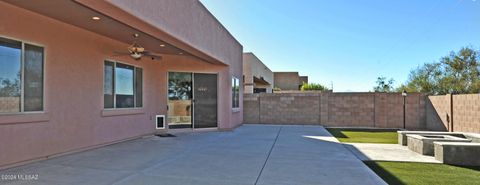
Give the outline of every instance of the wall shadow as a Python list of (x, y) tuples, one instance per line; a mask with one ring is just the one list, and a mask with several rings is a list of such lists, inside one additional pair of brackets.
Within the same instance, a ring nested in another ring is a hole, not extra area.
[(449, 124), (447, 123), (443, 123), (442, 119), (441, 118), (441, 113), (437, 111), (433, 105), (430, 98), (427, 97), (426, 100), (426, 127), (428, 130), (441, 131), (448, 131), (447, 125)]
[(456, 167), (463, 168), (472, 170), (479, 171), (480, 173), (480, 166), (465, 166), (451, 165)]
[(345, 129), (328, 128), (325, 128), (330, 134), (337, 138), (347, 138), (349, 137), (345, 135), (341, 132), (345, 130)]
[(364, 161), (365, 164), (373, 171), (379, 176), (386, 182), (390, 185), (402, 185), (407, 184), (403, 182), (394, 175), (374, 161)]

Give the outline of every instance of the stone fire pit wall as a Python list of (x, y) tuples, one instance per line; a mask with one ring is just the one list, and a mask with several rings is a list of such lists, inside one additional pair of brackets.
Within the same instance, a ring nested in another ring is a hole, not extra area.
[(454, 165), (471, 166), (480, 166), (480, 143), (469, 143), (447, 142), (434, 142), (435, 154), (435, 159), (443, 163), (448, 164)]
[(462, 138), (449, 135), (424, 135), (412, 134), (408, 134), (407, 136), (408, 148), (413, 151), (423, 155), (428, 155), (433, 156), (434, 154), (434, 142), (467, 142), (467, 143), (471, 142), (471, 139)]
[[(474, 142), (470, 135), (467, 135), (461, 132), (447, 132), (429, 131), (413, 131), (399, 130), (401, 131), (397, 131), (398, 135), (398, 144), (402, 145), (403, 146), (407, 146), (407, 135), (411, 134), (424, 135), (449, 135), (459, 137), (466, 137), (470, 139), (472, 139), (472, 142)], [(480, 135), (478, 138), (479, 142), (480, 140)], [(472, 133), (472, 137), (474, 136)]]

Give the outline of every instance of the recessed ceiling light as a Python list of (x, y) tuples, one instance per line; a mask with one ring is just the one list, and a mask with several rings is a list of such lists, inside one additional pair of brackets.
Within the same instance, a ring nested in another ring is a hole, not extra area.
[(181, 52), (178, 54), (183, 55), (183, 53)]
[(161, 44), (160, 47), (165, 47), (165, 44)]
[(93, 19), (91, 20), (100, 20), (100, 17), (95, 16), (91, 18)]

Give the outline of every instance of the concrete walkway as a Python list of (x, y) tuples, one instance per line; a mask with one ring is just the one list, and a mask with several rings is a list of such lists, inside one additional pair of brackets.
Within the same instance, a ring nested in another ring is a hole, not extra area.
[(428, 156), (419, 154), (410, 150), (406, 146), (402, 146), (398, 144), (382, 144), (360, 143), (344, 143), (345, 146), (350, 150), (360, 159), (364, 161), (388, 161), (411, 162), (436, 163), (442, 163), (436, 160), (433, 156)]
[(260, 185), (305, 184), (386, 184), (382, 180), (333, 137), (321, 126), (286, 126), (264, 125), (245, 125), (232, 132), (211, 132), (176, 134), (178, 137), (162, 138), (153, 136), (122, 143), (84, 152), (43, 161), (11, 169), (0, 171), (2, 175), (10, 174), (17, 175), (38, 175), (38, 180), (20, 180), (14, 181), (0, 180), (0, 184), (119, 184), (171, 184), (186, 185), (191, 184), (200, 185), (204, 184), (209, 185), (241, 185), (256, 184)]

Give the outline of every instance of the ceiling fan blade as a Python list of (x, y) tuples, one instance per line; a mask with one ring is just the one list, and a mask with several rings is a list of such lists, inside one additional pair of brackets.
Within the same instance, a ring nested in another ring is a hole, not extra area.
[(144, 52), (144, 56), (151, 57), (153, 61), (154, 60), (162, 60), (162, 56), (153, 54), (145, 54)]
[(145, 56), (151, 57), (155, 59), (161, 60), (162, 58), (163, 57), (159, 54), (154, 53), (149, 51), (144, 51), (143, 54)]
[(126, 52), (118, 52), (114, 51), (113, 53), (115, 53), (111, 56), (118, 56), (129, 55), (132, 53)]

